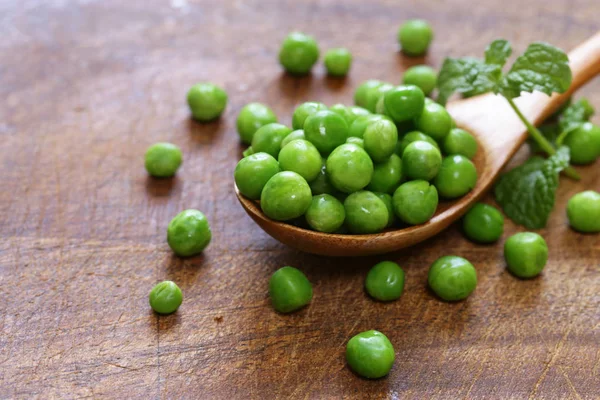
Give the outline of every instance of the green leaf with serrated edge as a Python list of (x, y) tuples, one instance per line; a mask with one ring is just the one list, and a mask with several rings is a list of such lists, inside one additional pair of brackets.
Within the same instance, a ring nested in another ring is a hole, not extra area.
[(502, 77), (501, 67), (494, 64), (485, 64), (480, 60), (472, 58), (446, 58), (438, 75), (437, 85), (439, 94), (437, 102), (444, 105), (453, 93), (467, 93), (475, 91), (481, 94), (492, 91), (497, 92), (499, 82)]
[(562, 130), (564, 131), (568, 130), (574, 126), (579, 126), (581, 123), (589, 121), (589, 120), (595, 111), (593, 106), (589, 102), (586, 98), (582, 98), (576, 102), (571, 104), (560, 114), (559, 119), (559, 123)]
[(550, 95), (555, 92), (560, 93), (564, 93), (569, 87), (572, 80), (572, 76), (568, 61), (568, 56), (561, 50), (549, 44), (541, 42), (535, 42), (528, 47), (524, 54), (518, 57), (503, 81), (502, 86), (500, 91), (505, 97), (510, 98), (518, 97), (523, 92), (529, 92), (538, 91)]
[(558, 187), (559, 173), (569, 165), (569, 149), (565, 147), (560, 147), (556, 154), (545, 160), (539, 157), (533, 157), (522, 165), (513, 169), (501, 177), (494, 189), (495, 198), (507, 216), (517, 223), (523, 225), (529, 229), (539, 229), (545, 227), (551, 212), (554, 207), (556, 191)]
[(507, 60), (511, 56), (512, 50), (510, 43), (506, 40), (502, 39), (495, 40), (488, 45), (485, 51), (485, 64), (495, 64), (503, 67)]

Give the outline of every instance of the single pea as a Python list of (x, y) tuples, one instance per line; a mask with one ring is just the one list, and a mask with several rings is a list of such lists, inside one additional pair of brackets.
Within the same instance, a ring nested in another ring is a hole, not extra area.
[(367, 152), (374, 162), (383, 162), (389, 158), (395, 151), (397, 145), (398, 137), (397, 129), (393, 122), (387, 119), (383, 119), (378, 121), (374, 121), (370, 123), (365, 130), (363, 135), (364, 147)]
[(334, 187), (343, 192), (348, 193), (352, 193), (362, 189), (368, 185), (373, 174), (373, 162), (365, 150), (358, 146), (353, 144), (343, 144), (335, 149), (328, 157), (326, 163), (326, 170), (330, 181)]
[(373, 193), (369, 191), (359, 191), (349, 195), (344, 202), (344, 206), (346, 214), (346, 225), (352, 233), (363, 234), (375, 233), (384, 229), (387, 225), (389, 219), (387, 207), (383, 201)]
[(300, 32), (292, 32), (283, 41), (279, 54), (279, 61), (286, 71), (295, 75), (304, 75), (309, 73), (313, 66), (317, 61), (319, 57), (319, 49), (317, 44), (313, 37)]
[(309, 304), (313, 296), (313, 292), (311, 284), (305, 275), (299, 270), (288, 265), (277, 270), (271, 277), (269, 283), (269, 293), (273, 307), (280, 313), (289, 313), (297, 310)]
[(341, 144), (345, 143), (348, 136), (348, 126), (344, 118), (335, 112), (327, 111), (320, 111), (308, 117), (305, 122), (304, 129), (306, 138), (323, 154), (328, 154)]
[(435, 261), (431, 266), (428, 273), (428, 283), (430, 288), (434, 291), (437, 296), (446, 301), (456, 301), (465, 299), (475, 290), (477, 283), (477, 274), (475, 269), (469, 261), (461, 257), (455, 256), (443, 256)]
[(507, 239), (504, 248), (504, 255), (509, 271), (516, 276), (522, 278), (531, 278), (539, 275), (547, 263), (548, 257), (548, 248), (546, 242), (539, 234), (531, 232), (523, 232), (515, 234)]
[(385, 116), (376, 114), (368, 114), (370, 115), (365, 115), (357, 117), (349, 127), (348, 136), (353, 137), (364, 138), (364, 132), (369, 124), (376, 121), (388, 119), (389, 121), (389, 118)]
[(444, 158), (438, 173), (433, 182), (442, 198), (453, 199), (464, 195), (470, 191), (475, 187), (477, 180), (477, 172), (473, 163), (467, 157), (460, 155), (452, 155)]
[(259, 128), (255, 133), (252, 140), (252, 147), (255, 153), (262, 152), (266, 153), (276, 158), (277, 158), (281, 149), (281, 143), (284, 139), (292, 130), (286, 126), (278, 123), (270, 123)]
[(280, 166), (276, 159), (267, 153), (255, 153), (240, 160), (237, 165), (234, 172), (234, 179), (239, 192), (246, 197), (252, 200), (256, 200), (260, 199), (262, 190), (270, 178), (280, 171)]
[(381, 301), (390, 301), (398, 299), (402, 294), (405, 282), (405, 273), (396, 262), (384, 261), (375, 265), (368, 273), (365, 282), (365, 287), (369, 295), (375, 299)]
[(296, 107), (292, 116), (292, 126), (294, 130), (302, 129), (307, 118), (312, 115), (320, 111), (328, 110), (325, 104), (318, 102), (306, 102), (301, 104)]
[(365, 108), (358, 106), (347, 106), (348, 110), (354, 115), (354, 119), (358, 118), (358, 117), (371, 114), (370, 111)]
[(409, 144), (404, 151), (402, 155), (403, 169), (404, 174), (410, 179), (425, 180), (429, 181), (438, 175), (438, 173), (442, 164), (442, 157), (440, 152), (436, 147), (425, 141), (416, 141)]
[(181, 289), (173, 282), (168, 280), (159, 283), (153, 287), (149, 295), (149, 304), (154, 311), (160, 314), (170, 314), (176, 311), (182, 303), (183, 297)]
[(440, 150), (439, 146), (436, 141), (431, 138), (430, 136), (426, 135), (421, 132), (417, 131), (410, 131), (403, 136), (399, 141), (396, 153), (401, 156), (408, 145), (413, 142), (418, 141), (424, 141), (429, 143), (435, 147)]
[(430, 220), (437, 208), (438, 202), (438, 194), (436, 188), (428, 182), (423, 180), (416, 180), (407, 182), (399, 186), (394, 193), (393, 198), (394, 210), (397, 216), (404, 222), (411, 225), (415, 225), (422, 224)]
[(286, 146), (286, 145), (292, 141), (300, 139), (304, 140), (305, 138), (304, 131), (303, 129), (299, 129), (293, 131), (286, 136), (282, 141), (280, 145), (281, 149)]
[(366, 104), (364, 107), (371, 112), (376, 112), (376, 108), (377, 104), (381, 97), (385, 95), (388, 91), (393, 90), (395, 86), (389, 83), (384, 83), (377, 87), (371, 89), (367, 91), (366, 96)]
[(396, 220), (396, 216), (394, 211), (393, 200), (392, 196), (388, 193), (374, 192), (374, 194), (384, 202), (388, 211), (388, 222), (386, 226), (386, 228), (392, 227), (395, 224)]
[(376, 192), (393, 193), (400, 184), (402, 177), (402, 161), (396, 154), (392, 154), (387, 160), (382, 163), (376, 164), (374, 165), (374, 169), (372, 177), (367, 189)]
[(412, 19), (414, 20), (409, 20), (402, 24), (398, 32), (398, 38), (402, 51), (409, 56), (417, 56), (422, 55), (427, 52), (429, 46), (433, 38), (433, 30), (427, 21), (418, 19)]
[(600, 155), (600, 127), (589, 122), (585, 122), (579, 127), (567, 135), (563, 143), (570, 148), (571, 163), (575, 164), (588, 164), (596, 160)]
[(422, 114), (415, 119), (415, 125), (418, 130), (425, 134), (430, 136), (435, 140), (441, 143), (449, 133), (452, 125), (452, 119), (444, 107), (434, 102), (426, 102)]
[(504, 227), (504, 219), (500, 211), (494, 207), (483, 203), (477, 203), (468, 211), (463, 220), (463, 230), (467, 238), (475, 242), (482, 243), (492, 243), (498, 240), (502, 236)]
[(210, 83), (200, 83), (191, 87), (187, 95), (187, 101), (191, 112), (194, 119), (203, 122), (211, 121), (219, 117), (225, 109), (227, 103), (228, 97), (226, 93), (222, 88)]
[(239, 113), (236, 121), (237, 131), (243, 143), (251, 144), (255, 132), (261, 127), (268, 124), (277, 122), (277, 118), (274, 112), (266, 105), (259, 103), (249, 103), (242, 108)]
[(297, 173), (303, 177), (308, 182), (314, 180), (320, 172), (322, 165), (322, 159), (320, 153), (313, 144), (305, 140), (294, 140), (282, 148), (278, 158), (281, 169), (285, 171), (292, 171)]
[(336, 48), (327, 51), (324, 58), (324, 63), (328, 74), (334, 76), (340, 77), (341, 76), (345, 76), (348, 72), (351, 66), (352, 60), (352, 55), (347, 49), (343, 48)]
[(288, 220), (302, 216), (311, 204), (312, 198), (311, 190), (305, 179), (297, 173), (290, 171), (284, 171), (276, 174), (268, 181), (262, 191), (260, 204), (262, 210), (269, 218), (280, 221)]
[(381, 115), (385, 116), (391, 119), (391, 115), (388, 111), (385, 106), (385, 95), (381, 95), (378, 101), (377, 102), (375, 109), (375, 113)]
[(167, 242), (176, 255), (183, 257), (187, 257), (196, 255), (200, 253), (207, 247), (211, 240), (212, 236), (211, 230), (208, 221), (203, 213), (197, 210), (189, 209), (181, 212), (174, 217), (170, 222), (167, 229)]
[(356, 90), (354, 96), (354, 103), (358, 106), (365, 108), (367, 104), (367, 97), (366, 99), (367, 94), (370, 90), (382, 85), (384, 82), (377, 80), (367, 80), (360, 85)]
[(314, 180), (309, 183), (310, 188), (313, 195), (326, 194), (336, 195), (339, 192), (333, 186), (330, 181), (327, 175), (326, 169), (325, 160), (322, 160), (322, 166), (319, 175)]
[(242, 154), (244, 156), (242, 157), (247, 157), (251, 155), (255, 154), (253, 149), (250, 145), (246, 150), (244, 150)]
[(349, 127), (356, 117), (351, 111), (349, 108), (344, 105), (340, 103), (337, 103), (328, 108), (330, 109), (329, 110), (338, 114), (342, 117), (343, 117)]
[(423, 112), (425, 95), (423, 91), (418, 87), (414, 85), (400, 85), (386, 92), (384, 96), (384, 101), (387, 112), (395, 123), (399, 123), (417, 118)]
[(330, 233), (337, 231), (343, 224), (345, 219), (345, 212), (344, 205), (336, 198), (328, 194), (320, 194), (322, 195), (313, 196), (311, 204), (307, 210), (305, 215), (307, 223), (316, 231)]
[(570, 198), (567, 205), (567, 214), (570, 226), (577, 231), (587, 233), (595, 233), (600, 232), (600, 193), (590, 190), (588, 190), (577, 194)]
[(442, 147), (445, 154), (450, 155), (459, 154), (471, 159), (475, 156), (478, 146), (477, 142), (473, 136), (465, 130), (458, 128), (453, 128), (445, 138), (442, 143)]
[(435, 89), (437, 81), (437, 75), (434, 69), (429, 66), (425, 65), (417, 65), (407, 69), (403, 77), (403, 83), (406, 85), (414, 85), (420, 88), (426, 96), (428, 95)]
[(364, 148), (364, 140), (360, 138), (356, 137), (348, 137), (348, 140), (347, 138), (346, 143), (350, 144), (354, 144), (362, 148)]
[(179, 147), (173, 144), (161, 142), (153, 145), (148, 148), (145, 154), (145, 167), (147, 171), (151, 176), (161, 178), (174, 176), (182, 162), (182, 153)]
[(350, 339), (346, 348), (346, 359), (348, 364), (353, 371), (364, 378), (376, 379), (386, 376), (392, 368), (395, 358), (395, 351), (389, 339), (381, 332), (374, 330), (364, 332), (360, 333)]

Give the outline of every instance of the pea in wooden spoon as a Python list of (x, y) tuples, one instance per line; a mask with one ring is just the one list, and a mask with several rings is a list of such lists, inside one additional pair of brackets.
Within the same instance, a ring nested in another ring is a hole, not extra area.
[[(480, 146), (474, 160), (479, 176), (475, 188), (462, 198), (452, 201), (441, 201), (434, 216), (425, 224), (373, 234), (360, 235), (328, 234), (304, 229), (285, 223), (274, 221), (265, 216), (257, 203), (243, 197), (235, 186), (235, 192), (242, 206), (254, 221), (269, 235), (283, 243), (309, 253), (331, 256), (359, 256), (381, 254), (405, 248), (425, 240), (437, 234), (459, 218), (491, 187), (505, 165), (527, 138), (527, 130), (503, 97), (492, 94), (451, 102), (446, 106), (458, 126), (474, 134)], [(567, 92), (561, 95), (556, 94), (550, 97), (540, 93), (526, 94), (515, 100), (519, 108), (528, 120), (537, 125), (554, 112), (574, 91), (600, 73), (600, 33), (598, 33), (569, 53), (570, 66), (573, 74), (572, 84)]]

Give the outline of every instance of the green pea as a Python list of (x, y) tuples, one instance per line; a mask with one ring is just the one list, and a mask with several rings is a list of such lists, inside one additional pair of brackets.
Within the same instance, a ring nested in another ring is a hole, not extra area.
[(397, 216), (404, 222), (411, 225), (415, 225), (422, 224), (430, 220), (437, 208), (438, 202), (438, 194), (436, 188), (428, 182), (423, 180), (416, 180), (407, 182), (399, 186), (394, 193), (393, 198), (394, 210)]
[(465, 130), (458, 128), (453, 128), (442, 143), (442, 147), (445, 154), (452, 155), (457, 154), (462, 155), (470, 159), (474, 157), (477, 151), (478, 146), (477, 142), (473, 136)]
[(344, 202), (344, 206), (346, 214), (346, 225), (352, 233), (363, 234), (375, 233), (381, 231), (387, 226), (389, 218), (388, 210), (384, 202), (372, 192), (366, 191), (359, 191), (349, 195)]
[(502, 236), (504, 227), (504, 219), (499, 210), (492, 206), (481, 203), (477, 203), (468, 211), (463, 220), (463, 230), (467, 238), (475, 242), (482, 243), (492, 243), (498, 240)]
[(174, 176), (182, 162), (182, 153), (179, 147), (173, 144), (161, 142), (153, 145), (148, 148), (145, 154), (145, 167), (147, 171), (151, 176), (161, 178)]
[(286, 146), (286, 145), (292, 141), (300, 139), (304, 140), (305, 138), (304, 131), (303, 129), (299, 129), (293, 131), (286, 136), (282, 141), (280, 145), (281, 149)]
[(344, 118), (334, 112), (326, 110), (327, 111), (320, 111), (308, 117), (305, 122), (304, 129), (306, 138), (323, 154), (328, 154), (338, 146), (344, 143), (348, 136), (348, 126)]
[(364, 107), (371, 112), (376, 112), (376, 106), (381, 97), (385, 95), (386, 93), (394, 88), (394, 85), (388, 83), (384, 83), (377, 87), (371, 89), (367, 91), (366, 96), (366, 103)]
[(343, 144), (335, 149), (328, 157), (326, 163), (326, 170), (330, 181), (335, 188), (346, 193), (353, 193), (367, 186), (371, 180), (373, 173), (373, 162), (365, 150), (356, 145), (350, 144)]
[(163, 314), (170, 314), (176, 311), (182, 303), (183, 297), (181, 289), (172, 281), (163, 281), (154, 286), (149, 295), (149, 303), (151, 307), (156, 313)]
[(251, 155), (255, 154), (253, 149), (250, 145), (246, 150), (244, 150), (242, 154), (244, 156), (242, 157), (247, 157)]
[(391, 301), (400, 298), (403, 292), (405, 281), (405, 273), (396, 262), (384, 261), (375, 265), (369, 272), (365, 281), (365, 287), (370, 296), (379, 301)]
[(269, 293), (273, 307), (280, 313), (289, 313), (297, 310), (309, 304), (313, 296), (313, 292), (311, 284), (305, 275), (299, 270), (290, 266), (286, 266), (277, 270), (271, 277), (269, 283)]
[(378, 101), (377, 102), (375, 109), (375, 113), (381, 115), (385, 116), (391, 119), (391, 115), (389, 111), (387, 109), (385, 105), (385, 95), (381, 95)]
[(382, 162), (388, 159), (395, 151), (397, 145), (398, 137), (397, 129), (393, 122), (387, 119), (383, 119), (378, 121), (374, 121), (370, 123), (365, 130), (363, 135), (364, 147), (367, 152), (374, 162)]
[(398, 32), (398, 40), (404, 53), (410, 56), (417, 56), (422, 55), (427, 52), (429, 46), (433, 38), (433, 30), (427, 21), (416, 19), (412, 20), (409, 20), (402, 24)]
[(396, 154), (392, 154), (387, 160), (382, 163), (376, 164), (374, 165), (374, 169), (371, 181), (367, 187), (367, 189), (375, 192), (393, 193), (400, 184), (402, 177), (402, 161)]
[(348, 72), (350, 68), (352, 61), (352, 55), (347, 49), (343, 48), (336, 48), (330, 50), (326, 52), (324, 60), (325, 66), (329, 75), (340, 77), (341, 76), (345, 76)]
[(570, 225), (572, 228), (580, 232), (589, 233), (595, 233), (600, 232), (600, 193), (590, 190), (588, 190), (577, 194), (570, 198), (567, 205), (567, 214)]
[(353, 371), (364, 378), (376, 379), (386, 376), (392, 368), (395, 358), (395, 351), (389, 339), (382, 333), (374, 330), (359, 333), (359, 334), (351, 338), (346, 347), (346, 359), (348, 364)]
[(346, 143), (350, 144), (354, 144), (362, 148), (364, 148), (364, 140), (360, 138), (356, 137), (348, 137), (348, 140), (347, 138)]
[(281, 149), (281, 143), (287, 135), (291, 133), (292, 130), (286, 126), (278, 123), (270, 123), (259, 128), (255, 133), (252, 140), (252, 147), (255, 153), (262, 152), (269, 154), (275, 158), (277, 158)]
[(367, 101), (367, 97), (366, 99), (367, 94), (370, 90), (382, 85), (384, 82), (377, 80), (367, 80), (360, 85), (356, 90), (354, 96), (354, 103), (358, 106), (362, 107), (366, 109)]
[(469, 261), (461, 257), (453, 256), (445, 256), (438, 259), (431, 265), (428, 275), (428, 283), (430, 288), (434, 291), (437, 296), (446, 301), (456, 301), (465, 299), (475, 290), (477, 283), (477, 274), (475, 269)]
[(178, 214), (170, 221), (167, 231), (167, 242), (176, 255), (183, 257), (193, 256), (201, 253), (207, 247), (211, 240), (212, 236), (211, 230), (208, 222), (204, 214), (197, 210), (190, 209), (182, 211)]
[(364, 132), (369, 124), (373, 123), (372, 122), (389, 119), (388, 117), (382, 115), (374, 114), (368, 114), (370, 115), (365, 115), (357, 117), (350, 126), (348, 134), (349, 137), (353, 137), (364, 138)]
[(418, 65), (410, 68), (406, 71), (403, 77), (403, 83), (406, 84), (415, 85), (421, 89), (427, 97), (435, 88), (437, 81), (437, 75), (434, 69), (429, 66), (423, 65)]
[(600, 155), (600, 127), (589, 122), (585, 122), (579, 127), (567, 135), (563, 143), (570, 148), (570, 152), (571, 162), (574, 164), (589, 164), (596, 160)]
[(305, 179), (297, 173), (290, 171), (284, 171), (276, 174), (268, 181), (262, 191), (260, 204), (262, 210), (269, 218), (280, 221), (290, 220), (302, 216), (311, 204), (312, 198), (311, 190)]
[(467, 157), (460, 155), (452, 155), (445, 158), (442, 162), (439, 172), (435, 178), (434, 183), (441, 197), (449, 199), (453, 199), (464, 195), (470, 191), (475, 187), (477, 180), (477, 172), (473, 163)]
[(336, 231), (343, 225), (345, 218), (345, 212), (344, 205), (336, 198), (328, 194), (320, 194), (322, 195), (313, 196), (311, 204), (306, 212), (306, 221), (314, 230), (322, 232), (331, 233)]
[(261, 127), (268, 124), (277, 122), (277, 118), (274, 112), (266, 105), (259, 103), (249, 103), (242, 108), (239, 113), (236, 121), (237, 131), (243, 143), (251, 144), (255, 132)]
[(416, 141), (409, 144), (404, 151), (402, 155), (403, 169), (404, 174), (410, 179), (425, 180), (429, 181), (438, 175), (442, 161), (441, 153), (438, 149), (429, 143), (424, 141)]
[(314, 180), (309, 183), (310, 188), (313, 195), (326, 194), (337, 195), (338, 193), (337, 189), (332, 185), (327, 175), (326, 169), (325, 160), (322, 160), (322, 166), (319, 174)]
[(292, 171), (297, 173), (303, 177), (308, 182), (314, 180), (320, 172), (322, 165), (322, 159), (319, 152), (313, 144), (305, 140), (294, 140), (282, 148), (278, 158), (281, 169), (285, 171)]
[(392, 227), (395, 224), (396, 220), (395, 212), (394, 211), (393, 200), (392, 196), (390, 194), (378, 192), (374, 192), (374, 194), (384, 202), (388, 211), (388, 222), (386, 226), (386, 228)]
[(426, 135), (421, 132), (417, 131), (410, 131), (404, 135), (398, 144), (397, 150), (397, 154), (402, 157), (403, 152), (410, 143), (417, 141), (425, 141), (429, 143), (435, 147), (440, 150), (439, 146), (436, 141), (431, 138), (430, 136)]
[(203, 122), (211, 121), (219, 117), (225, 109), (227, 103), (228, 97), (226, 93), (222, 88), (210, 83), (200, 83), (191, 87), (187, 95), (187, 101), (191, 112), (194, 119)]
[(234, 172), (234, 179), (240, 193), (251, 200), (256, 200), (260, 199), (262, 190), (271, 177), (280, 172), (280, 167), (278, 162), (270, 155), (266, 153), (255, 153), (240, 160), (237, 165)]
[(444, 107), (434, 102), (426, 102), (422, 114), (415, 119), (416, 128), (423, 133), (430, 136), (435, 140), (441, 143), (449, 133), (452, 126), (452, 119)]
[(361, 116), (370, 115), (370, 111), (365, 108), (358, 106), (350, 106), (346, 108), (354, 115), (354, 117), (353, 121), (357, 118)]
[(422, 114), (424, 107), (424, 102), (425, 96), (422, 90), (418, 87), (414, 85), (402, 85), (394, 88), (385, 93), (384, 98), (385, 108), (393, 121), (398, 123), (414, 119)]
[(294, 75), (304, 75), (309, 73), (313, 66), (317, 61), (319, 57), (319, 49), (316, 41), (310, 36), (300, 32), (292, 32), (283, 41), (279, 54), (279, 61), (286, 71)]
[(343, 117), (349, 127), (356, 117), (349, 109), (349, 108), (342, 104), (338, 103), (329, 107), (329, 110), (336, 113), (342, 117)]
[(547, 263), (548, 257), (548, 248), (544, 239), (536, 233), (530, 232), (522, 232), (509, 237), (505, 243), (504, 250), (504, 254), (508, 269), (511, 273), (520, 278), (531, 278), (539, 275)]
[(307, 118), (312, 115), (318, 112), (327, 110), (327, 106), (325, 104), (318, 102), (305, 102), (296, 107), (293, 114), (292, 119), (292, 126), (294, 130), (302, 129)]

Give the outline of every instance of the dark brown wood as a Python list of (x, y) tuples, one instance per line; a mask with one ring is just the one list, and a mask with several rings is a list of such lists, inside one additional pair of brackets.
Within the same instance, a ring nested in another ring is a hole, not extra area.
[[(348, 1), (85, 1), (31, 0), (0, 3), (0, 157), (3, 175), (0, 203), (0, 398), (68, 398), (91, 397), (130, 398), (493, 398), (594, 399), (600, 397), (600, 237), (575, 233), (567, 225), (564, 209), (569, 196), (585, 189), (600, 190), (600, 163), (578, 169), (583, 181), (561, 180), (555, 212), (543, 233), (550, 247), (550, 260), (541, 277), (528, 281), (517, 280), (505, 271), (501, 244), (480, 247), (465, 240), (456, 225), (420, 245), (384, 257), (343, 259), (306, 255), (277, 243), (256, 226), (238, 203), (232, 189), (232, 172), (241, 150), (235, 130), (235, 115), (246, 102), (261, 101), (271, 105), (284, 123), (289, 123), (293, 106), (305, 100), (351, 103), (353, 90), (363, 79), (378, 78), (398, 83), (404, 68), (424, 61), (438, 68), (445, 55), (479, 55), (488, 42), (500, 36), (512, 40), (518, 53), (531, 41), (544, 40), (569, 50), (599, 29), (596, 0), (569, 2), (560, 0), (481, 2), (458, 0), (444, 2)], [(326, 78), (320, 64), (309, 78), (293, 78), (283, 74), (275, 59), (281, 39), (294, 28), (315, 34), (322, 49), (346, 45), (356, 58), (350, 76), (344, 80)], [(351, 336), (369, 328), (387, 333), (398, 355), (389, 377), (369, 382), (352, 374), (344, 363), (344, 345)], [(468, 257), (478, 269), (478, 288), (467, 301), (455, 304), (441, 303), (426, 288), (427, 267), (438, 257), (450, 253)], [(199, 208), (209, 217), (215, 238), (203, 256), (182, 260), (172, 255), (164, 239), (168, 220), (184, 208)], [(308, 308), (287, 317), (274, 313), (268, 303), (267, 284), (271, 272), (284, 265), (300, 267), (314, 284), (314, 300)], [(382, 259), (397, 260), (407, 271), (404, 297), (390, 305), (372, 302), (361, 288), (369, 266)], [(222, 120), (204, 125), (190, 121), (184, 95), (191, 84), (206, 80), (223, 85), (231, 98)], [(427, 58), (408, 59), (398, 54), (395, 35), (400, 22), (409, 17), (427, 17), (435, 27), (436, 38)], [(142, 162), (145, 147), (162, 139), (181, 145), (186, 160), (176, 179), (159, 181), (147, 178)], [(148, 308), (147, 293), (161, 279), (174, 279), (184, 291), (185, 301), (176, 315), (157, 318)], [(600, 83), (597, 79), (581, 91), (600, 109)], [(507, 221), (505, 237), (522, 229)]]

